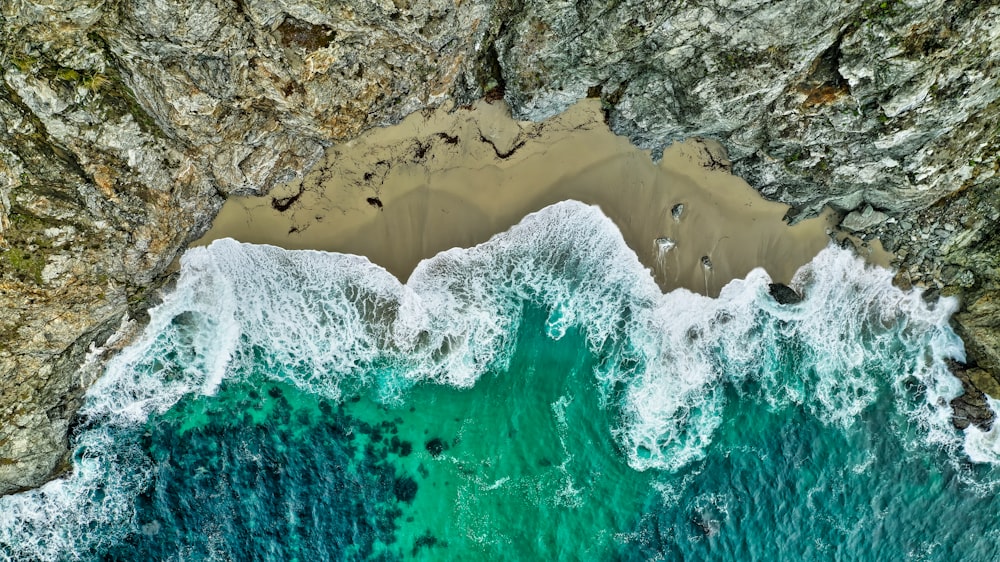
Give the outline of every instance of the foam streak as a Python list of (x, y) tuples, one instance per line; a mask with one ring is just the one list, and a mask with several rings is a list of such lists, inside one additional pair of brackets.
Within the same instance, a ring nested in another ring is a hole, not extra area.
[[(421, 381), (469, 388), (485, 372), (507, 366), (525, 301), (548, 309), (547, 334), (558, 340), (572, 325), (583, 329), (590, 351), (602, 359), (595, 373), (605, 406), (617, 410), (620, 426), (612, 428), (634, 469), (678, 470), (702, 458), (720, 422), (728, 387), (761, 389), (756, 397), (776, 405), (798, 403), (831, 426), (851, 426), (885, 385), (892, 389), (899, 408), (922, 427), (922, 440), (954, 447), (960, 436), (950, 427), (948, 401), (960, 392), (959, 382), (946, 371), (944, 357), (962, 357), (961, 343), (946, 323), (956, 304), (947, 298), (930, 307), (914, 292), (902, 292), (891, 285), (891, 272), (866, 266), (847, 251), (829, 247), (798, 273), (792, 285), (807, 297), (799, 305), (779, 305), (766, 293), (770, 279), (762, 269), (726, 286), (717, 300), (680, 290), (663, 294), (609, 219), (597, 208), (568, 200), (528, 216), (517, 226), (472, 249), (452, 249), (420, 264), (405, 285), (363, 257), (242, 244), (226, 239), (184, 254), (177, 290), (151, 313), (151, 322), (138, 342), (118, 355), (89, 393), (82, 412), (89, 424), (77, 439), (78, 457), (73, 475), (34, 491), (0, 500), (0, 545), (11, 557), (51, 559), (101, 546), (92, 541), (111, 540), (130, 531), (132, 499), (149, 484), (150, 469), (134, 434), (153, 412), (164, 412), (189, 392), (211, 394), (226, 377), (278, 376), (300, 388), (335, 399), (360, 386), (375, 388), (386, 402), (402, 400), (408, 387)], [(802, 379), (790, 382), (777, 375), (793, 360)], [(86, 530), (93, 525), (121, 529), (119, 535), (97, 537)], [(913, 396), (914, 385), (923, 389), (922, 399)], [(878, 380), (875, 373), (892, 373), (888, 380)]]

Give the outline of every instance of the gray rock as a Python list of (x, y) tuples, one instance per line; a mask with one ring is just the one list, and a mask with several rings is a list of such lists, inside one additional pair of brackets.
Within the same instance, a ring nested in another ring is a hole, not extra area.
[(953, 362), (949, 365), (953, 373), (962, 383), (964, 393), (951, 401), (951, 405), (954, 411), (953, 424), (958, 430), (965, 430), (969, 425), (974, 425), (983, 431), (989, 431), (994, 423), (995, 413), (990, 409), (986, 400), (987, 393), (994, 396), (1000, 391), (1000, 385), (990, 373), (976, 367)]
[(886, 214), (875, 210), (869, 205), (862, 211), (853, 211), (846, 216), (839, 225), (843, 228), (855, 232), (865, 232), (889, 219)]

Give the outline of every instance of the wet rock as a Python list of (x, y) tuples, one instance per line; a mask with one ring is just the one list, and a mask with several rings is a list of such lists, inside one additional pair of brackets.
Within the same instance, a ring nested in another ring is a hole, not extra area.
[[(996, 377), (1000, 372), (1000, 291), (986, 289), (980, 292), (978, 298), (970, 299), (964, 311), (955, 316), (955, 324), (957, 331), (963, 338), (966, 344), (967, 352), (976, 362), (980, 368), (987, 370)], [(996, 398), (1000, 398), (1000, 388), (996, 394), (990, 394)], [(994, 260), (1000, 260), (1000, 256), (996, 256)]]
[(788, 286), (780, 283), (771, 283), (769, 286), (769, 293), (778, 303), (783, 305), (796, 304), (802, 301), (802, 296), (798, 294), (795, 290)]
[(1000, 384), (991, 373), (977, 367), (950, 361), (949, 365), (953, 374), (962, 382), (964, 393), (951, 401), (951, 406), (953, 410), (953, 424), (958, 430), (963, 430), (972, 424), (984, 431), (989, 431), (993, 424), (995, 416), (994, 412), (990, 409), (986, 400), (987, 396), (995, 397), (1000, 395)]

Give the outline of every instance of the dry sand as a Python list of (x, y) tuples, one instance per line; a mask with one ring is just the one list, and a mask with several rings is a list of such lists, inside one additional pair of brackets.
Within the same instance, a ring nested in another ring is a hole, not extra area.
[[(715, 296), (730, 279), (745, 276), (753, 267), (764, 267), (776, 281), (788, 282), (793, 274), (829, 242), (830, 216), (807, 220), (790, 227), (781, 220), (788, 207), (764, 200), (741, 179), (729, 174), (724, 150), (712, 141), (692, 140), (669, 147), (658, 165), (648, 155), (608, 130), (597, 100), (584, 100), (561, 115), (540, 124), (513, 121), (505, 104), (480, 102), (473, 107), (413, 114), (397, 126), (371, 131), (359, 139), (328, 149), (326, 158), (303, 179), (278, 188), (266, 197), (234, 197), (227, 201), (212, 228), (196, 245), (222, 237), (295, 249), (309, 248), (364, 255), (405, 281), (419, 261), (451, 247), (470, 247), (510, 227), (528, 213), (569, 198), (597, 205), (619, 226), (626, 240), (664, 289), (682, 287)], [(656, 239), (670, 238), (673, 249), (659, 254)], [(684, 210), (676, 220), (671, 211), (680, 203)], [(710, 270), (703, 265), (703, 256), (712, 263)]]

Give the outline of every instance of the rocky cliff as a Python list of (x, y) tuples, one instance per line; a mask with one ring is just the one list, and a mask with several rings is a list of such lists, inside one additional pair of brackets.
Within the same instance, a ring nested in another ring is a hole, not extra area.
[[(126, 340), (138, 317), (186, 244), (204, 231), (228, 194), (262, 192), (310, 167), (326, 146), (448, 100), (504, 97), (518, 117), (544, 120), (582, 97), (600, 97), (612, 129), (655, 151), (675, 140), (695, 135), (717, 138), (727, 146), (736, 171), (767, 196), (793, 205), (792, 221), (829, 204), (845, 213), (844, 226), (865, 237), (879, 235), (900, 258), (900, 281), (964, 297), (956, 325), (966, 339), (974, 374), (999, 372), (1000, 182), (996, 177), (1000, 139), (1000, 2), (925, 0), (773, 0), (580, 0), (574, 3), (537, 0), (278, 0), (196, 1), (0, 0), (0, 413), (0, 494), (36, 485), (67, 467), (67, 439), (80, 397), (107, 355)], [(955, 407), (964, 412), (981, 403), (982, 375), (966, 378), (972, 399)], [(962, 419), (989, 424), (979, 413)]]

